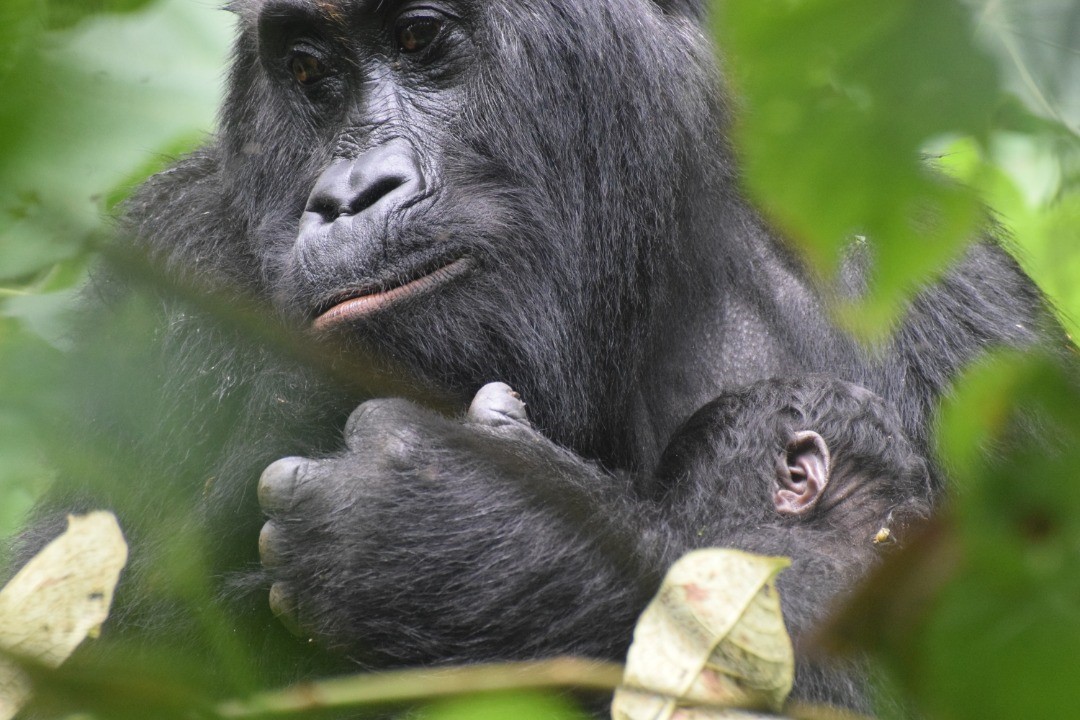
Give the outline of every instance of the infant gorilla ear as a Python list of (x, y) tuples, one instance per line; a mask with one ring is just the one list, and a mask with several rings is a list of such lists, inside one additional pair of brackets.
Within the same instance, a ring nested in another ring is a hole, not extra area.
[(773, 487), (773, 501), (777, 512), (783, 515), (804, 515), (810, 513), (818, 503), (830, 480), (831, 466), (830, 451), (824, 439), (816, 432), (808, 430), (796, 432), (777, 463), (777, 471)]
[(527, 417), (525, 404), (517, 393), (507, 384), (500, 382), (494, 382), (484, 385), (474, 396), (467, 413), (467, 421), (496, 428), (518, 427), (532, 429)]

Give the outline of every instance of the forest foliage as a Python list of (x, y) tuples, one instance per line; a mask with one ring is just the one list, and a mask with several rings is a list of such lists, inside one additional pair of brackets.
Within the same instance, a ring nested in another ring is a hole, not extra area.
[[(884, 4), (853, 0), (730, 0), (713, 4), (713, 25), (737, 102), (735, 139), (747, 171), (746, 188), (775, 223), (783, 228), (825, 278), (854, 235), (871, 238), (877, 263), (868, 299), (839, 311), (841, 318), (870, 343), (884, 333), (916, 286), (940, 271), (987, 222), (987, 207), (1020, 261), (1050, 297), (1068, 331), (1080, 329), (1080, 35), (1080, 0), (895, 0)], [(232, 30), (229, 14), (190, 0), (6, 0), (0, 8), (0, 534), (8, 535), (47, 485), (65, 438), (56, 437), (57, 419), (73, 413), (61, 379), (70, 361), (69, 316), (119, 203), (135, 184), (211, 134)], [(833, 641), (872, 650), (888, 671), (889, 683), (930, 718), (1072, 717), (1080, 703), (1080, 688), (1072, 676), (1080, 663), (1080, 408), (1074, 381), (1044, 357), (1000, 356), (972, 370), (941, 414), (939, 438), (954, 484), (949, 506), (921, 538), (880, 572), (836, 626)], [(562, 701), (529, 695), (455, 701), (432, 711), (432, 717), (572, 717)], [(121, 378), (117, 392), (133, 393), (153, 379)], [(83, 462), (93, 463), (93, 449), (81, 448)]]

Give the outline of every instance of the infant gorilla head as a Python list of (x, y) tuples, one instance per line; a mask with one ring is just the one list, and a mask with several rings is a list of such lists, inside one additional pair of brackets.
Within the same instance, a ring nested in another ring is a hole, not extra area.
[[(706, 544), (737, 545), (750, 549), (796, 555), (813, 550), (842, 562), (857, 562), (872, 555), (868, 548), (894, 538), (908, 523), (929, 513), (932, 491), (927, 463), (904, 433), (897, 415), (880, 397), (860, 386), (827, 376), (767, 379), (723, 394), (694, 414), (680, 429), (663, 456), (651, 495), (674, 501), (683, 513), (700, 514), (703, 523), (691, 527)], [(699, 482), (711, 471), (712, 483)]]
[(798, 654), (795, 696), (827, 698), (846, 704), (862, 693), (858, 679), (862, 674), (843, 663), (808, 657), (804, 636), (876, 562), (882, 549), (902, 538), (906, 529), (930, 513), (933, 494), (926, 461), (903, 433), (897, 413), (879, 397), (861, 386), (825, 376), (767, 379), (722, 395), (694, 414), (678, 433), (663, 457), (657, 483), (649, 491), (679, 516), (679, 525), (695, 536), (686, 538), (687, 546), (721, 546), (792, 558), (792, 565), (778, 579), (787, 624)]

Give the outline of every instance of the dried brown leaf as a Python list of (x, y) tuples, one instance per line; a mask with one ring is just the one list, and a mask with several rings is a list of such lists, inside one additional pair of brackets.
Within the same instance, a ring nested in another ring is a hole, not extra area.
[(794, 652), (783, 621), (774, 577), (789, 564), (786, 559), (757, 556), (736, 550), (708, 549), (692, 552), (680, 559), (669, 571), (658, 594), (640, 618), (628, 656), (623, 688), (616, 692), (612, 710), (614, 720), (700, 720), (704, 718), (747, 717), (746, 713), (701, 709), (718, 706), (775, 712), (782, 707), (793, 684)]
[[(33, 661), (49, 667), (57, 667), (69, 657), (84, 639), (95, 636), (108, 615), (115, 587), (127, 559), (127, 547), (115, 516), (107, 512), (96, 512), (83, 516), (69, 516), (67, 530), (44, 548), (20, 570), (0, 592), (0, 650), (9, 655)], [(14, 663), (0, 659), (0, 720), (10, 720), (29, 696), (29, 685), (24, 675)]]

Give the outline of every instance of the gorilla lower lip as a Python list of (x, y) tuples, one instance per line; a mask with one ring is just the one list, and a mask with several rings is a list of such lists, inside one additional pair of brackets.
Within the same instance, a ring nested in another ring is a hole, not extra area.
[(424, 293), (459, 277), (468, 272), (472, 264), (468, 258), (459, 258), (426, 275), (385, 290), (367, 292), (349, 297), (337, 303), (321, 314), (313, 322), (313, 329), (324, 330), (338, 323), (369, 316), (403, 299)]

